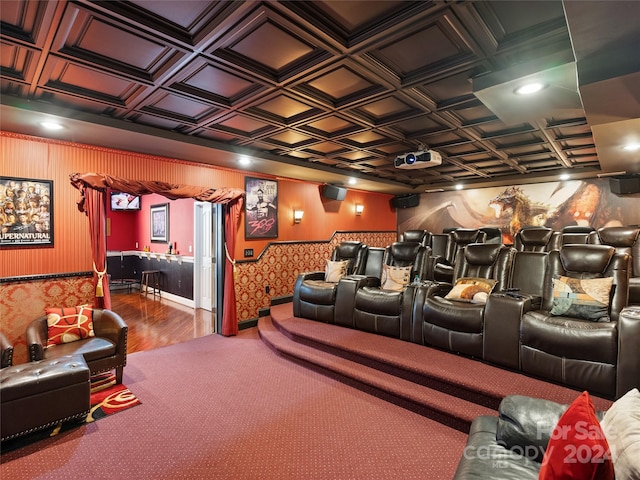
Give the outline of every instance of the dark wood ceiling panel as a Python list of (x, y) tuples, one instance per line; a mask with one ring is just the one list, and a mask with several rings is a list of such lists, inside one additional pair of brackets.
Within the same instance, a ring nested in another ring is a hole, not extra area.
[(43, 90), (61, 93), (95, 102), (103, 103), (115, 108), (125, 108), (146, 91), (148, 87), (110, 73), (102, 71), (82, 65), (69, 62), (54, 56), (50, 56), (43, 69), (40, 79), (40, 85)]
[[(397, 191), (449, 187), (456, 180), (479, 184), (492, 178), (511, 177), (517, 182), (529, 173), (588, 172), (599, 169), (599, 152), (581, 103), (535, 111), (524, 106), (522, 118), (508, 120), (473, 87), (535, 63), (546, 64), (548, 59), (574, 59), (562, 0), (479, 0), (475, 1), (323, 0), (308, 2), (260, 1), (187, 1), (138, 0), (124, 1), (63, 0), (56, 2), (11, 1), (1, 4), (0, 85), (3, 103), (7, 97), (49, 109), (63, 108), (148, 127), (186, 136), (194, 136), (215, 146), (222, 143), (277, 162), (279, 155), (287, 165), (324, 166), (317, 173), (320, 182), (327, 171), (360, 178)], [(395, 156), (427, 147), (442, 153), (442, 165), (409, 171), (393, 168)], [(513, 88), (500, 98), (503, 105), (514, 105)]]
[(94, 64), (115, 73), (131, 75), (140, 81), (152, 82), (176, 64), (186, 53), (171, 46), (161, 39), (147, 34), (130, 26), (124, 25), (107, 18), (103, 18), (90, 11), (68, 4), (61, 22), (66, 28), (59, 30), (53, 43), (52, 50), (72, 61)]
[(192, 100), (186, 97), (164, 91), (159, 91), (152, 96), (140, 110), (146, 112), (178, 120), (184, 123), (189, 123), (196, 124), (202, 122), (204, 118), (219, 110), (215, 107), (213, 107), (209, 104)]

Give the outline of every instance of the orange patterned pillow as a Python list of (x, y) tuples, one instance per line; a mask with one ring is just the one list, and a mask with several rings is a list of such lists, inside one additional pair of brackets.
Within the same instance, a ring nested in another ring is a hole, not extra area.
[(61, 308), (47, 308), (45, 312), (47, 316), (48, 330), (48, 346), (59, 344), (67, 343), (95, 336), (93, 328), (92, 309), (91, 305), (81, 305), (81, 306)]

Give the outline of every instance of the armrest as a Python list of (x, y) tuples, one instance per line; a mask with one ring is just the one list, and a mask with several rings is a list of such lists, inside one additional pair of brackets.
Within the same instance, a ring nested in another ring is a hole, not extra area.
[(549, 400), (518, 395), (512, 395), (504, 398), (499, 407), (499, 415), (496, 434), (496, 440), (507, 449), (518, 448), (518, 450), (526, 449), (529, 455), (536, 453), (535, 461), (541, 462), (551, 435), (559, 419), (569, 405), (560, 404)]
[(306, 280), (324, 280), (325, 275), (324, 271), (314, 271), (308, 272), (300, 273), (297, 278), (294, 287), (293, 300), (293, 314), (297, 317), (301, 317), (300, 294), (300, 290), (302, 283)]
[(26, 338), (26, 344), (29, 354), (30, 361), (36, 361), (44, 359), (44, 349), (48, 342), (48, 338), (47, 317), (45, 316), (32, 321), (27, 328), (25, 336)]
[(128, 327), (122, 318), (116, 313), (110, 310), (94, 310), (93, 315), (94, 332), (97, 337), (107, 338), (116, 344), (118, 353), (126, 353)]
[(453, 281), (454, 271), (454, 267), (451, 265), (444, 262), (436, 262), (433, 268), (433, 279), (440, 282), (445, 282), (450, 283)]
[(518, 370), (520, 367), (520, 327), (523, 314), (540, 306), (541, 301), (540, 297), (508, 292), (504, 293), (494, 293), (488, 296), (484, 314), (483, 351), (484, 360)]
[(0, 331), (0, 343), (1, 353), (0, 368), (4, 368), (12, 365), (13, 357), (13, 346), (5, 336)]
[(299, 278), (303, 281), (308, 280), (313, 280), (324, 281), (325, 277), (325, 272), (323, 271), (312, 271), (310, 272), (306, 272), (299, 274)]
[(620, 397), (633, 388), (640, 388), (640, 381), (638, 377), (638, 372), (640, 372), (640, 349), (637, 348), (640, 343), (640, 306), (630, 306), (623, 309), (619, 315), (618, 324), (618, 352), (616, 398)]
[(336, 294), (334, 320), (335, 324), (346, 326), (354, 328), (355, 326), (353, 314), (355, 303), (355, 297), (357, 290), (363, 287), (379, 287), (380, 281), (377, 277), (361, 275), (350, 275), (340, 279), (337, 287)]

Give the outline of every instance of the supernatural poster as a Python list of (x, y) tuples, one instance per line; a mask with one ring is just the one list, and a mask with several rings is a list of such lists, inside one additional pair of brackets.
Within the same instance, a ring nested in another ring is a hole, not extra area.
[(277, 181), (249, 177), (245, 177), (245, 190), (246, 194), (245, 215), (245, 239), (262, 238), (277, 238), (278, 234), (278, 209), (277, 205), (278, 187)]
[(0, 247), (53, 246), (53, 181), (0, 176)]

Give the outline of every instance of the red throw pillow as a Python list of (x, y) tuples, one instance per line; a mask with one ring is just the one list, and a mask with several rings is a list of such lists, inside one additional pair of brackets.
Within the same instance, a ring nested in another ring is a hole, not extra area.
[(82, 305), (82, 306), (59, 308), (47, 308), (45, 312), (47, 316), (48, 330), (48, 346), (59, 344), (67, 343), (95, 336), (93, 328), (92, 309), (91, 305)]
[(575, 400), (571, 404), (559, 420), (552, 434), (544, 455), (538, 480), (614, 480), (614, 471), (608, 444), (603, 431), (595, 414), (595, 410), (588, 393), (585, 391)]

